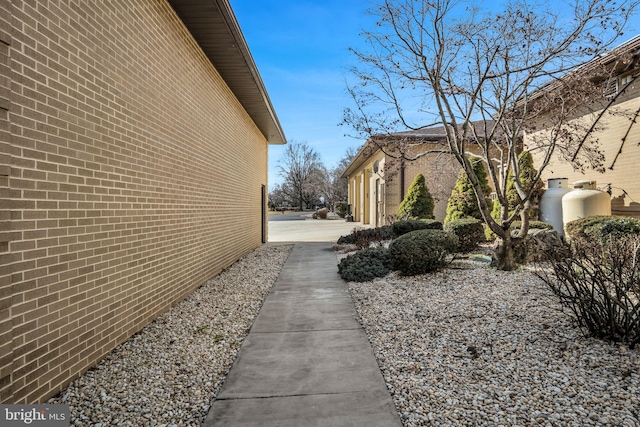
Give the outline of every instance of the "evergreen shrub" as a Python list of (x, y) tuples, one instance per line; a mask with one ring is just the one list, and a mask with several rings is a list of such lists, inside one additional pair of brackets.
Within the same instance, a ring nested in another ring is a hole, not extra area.
[(433, 199), (427, 188), (425, 179), (422, 174), (417, 174), (410, 186), (407, 193), (398, 208), (397, 215), (399, 218), (412, 219), (434, 219), (433, 211), (435, 204)]
[(457, 251), (465, 253), (473, 250), (478, 247), (479, 243), (485, 240), (484, 227), (482, 221), (474, 218), (464, 218), (460, 219), (454, 220), (445, 224), (443, 229), (456, 235), (458, 239), (458, 246)]
[[(465, 169), (461, 169), (458, 178), (449, 198), (446, 211), (445, 223), (457, 219), (470, 217), (482, 220), (482, 215), (480, 211), (473, 187), (464, 170)], [(475, 174), (479, 181), (486, 198), (486, 202), (489, 207), (493, 207), (490, 197), (492, 190), (489, 185), (486, 170), (481, 159), (477, 158), (471, 158), (470, 161)]]
[(338, 266), (338, 270), (341, 277), (345, 280), (359, 282), (369, 281), (377, 277), (383, 277), (391, 271), (391, 264), (387, 253), (387, 249), (383, 248), (368, 248), (357, 252), (342, 259)]
[(406, 220), (398, 221), (392, 224), (392, 229), (394, 237), (398, 237), (412, 231), (424, 229), (438, 229), (442, 230), (443, 226), (441, 222), (431, 219), (425, 220)]
[(565, 229), (568, 239), (573, 240), (579, 239), (594, 240), (604, 240), (609, 237), (618, 237), (631, 234), (635, 235), (640, 234), (640, 220), (632, 217), (616, 216), (596, 215), (571, 221), (565, 225)]
[(342, 201), (335, 203), (335, 212), (339, 217), (344, 218), (345, 218), (347, 211), (347, 203), (343, 201)]
[(456, 251), (458, 244), (458, 238), (453, 234), (442, 230), (430, 229), (412, 231), (403, 235), (392, 241), (389, 246), (388, 253), (393, 270), (399, 271), (399, 274), (407, 276), (422, 274), (434, 271), (444, 266), (450, 261), (449, 257)]

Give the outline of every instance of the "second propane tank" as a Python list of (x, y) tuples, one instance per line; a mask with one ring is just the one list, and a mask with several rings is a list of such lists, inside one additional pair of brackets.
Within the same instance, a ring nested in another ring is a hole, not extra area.
[(596, 180), (581, 180), (573, 183), (574, 189), (563, 196), (562, 201), (563, 223), (565, 227), (568, 222), (578, 219), (596, 215), (611, 215), (611, 199), (609, 194), (603, 191), (597, 189)]

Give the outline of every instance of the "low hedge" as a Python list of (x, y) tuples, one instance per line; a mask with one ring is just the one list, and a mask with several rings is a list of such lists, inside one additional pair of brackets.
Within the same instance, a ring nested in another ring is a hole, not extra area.
[(377, 277), (383, 277), (391, 271), (391, 265), (387, 249), (381, 248), (368, 248), (355, 253), (342, 259), (338, 266), (338, 270), (341, 277), (347, 281), (362, 282), (371, 280)]
[(597, 239), (601, 241), (610, 236), (615, 237), (619, 237), (632, 234), (640, 234), (640, 220), (635, 218), (622, 216), (616, 216), (596, 215), (583, 218), (568, 222), (565, 226), (566, 235), (569, 240), (580, 239)]
[(408, 276), (413, 275), (422, 274), (434, 271), (446, 265), (449, 261), (449, 255), (454, 254), (458, 246), (458, 240), (455, 234), (443, 230), (431, 229), (418, 230), (407, 233), (393, 240), (389, 246), (388, 253), (392, 268), (398, 271), (400, 275)]
[(443, 226), (441, 222), (431, 219), (425, 219), (423, 220), (403, 220), (395, 222), (392, 226), (393, 233), (395, 237), (398, 237), (408, 233), (416, 230), (431, 229), (437, 229), (442, 230)]
[(444, 231), (450, 232), (456, 235), (458, 239), (458, 252), (469, 252), (477, 248), (479, 243), (485, 240), (485, 235), (483, 222), (474, 218), (462, 218), (447, 222), (444, 226)]

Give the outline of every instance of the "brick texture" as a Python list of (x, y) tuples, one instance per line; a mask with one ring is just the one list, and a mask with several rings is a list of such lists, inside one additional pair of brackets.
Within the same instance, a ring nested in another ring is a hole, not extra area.
[(265, 211), (261, 191), (267, 183), (267, 142), (165, 0), (28, 0), (20, 1), (0, 0), (0, 231), (0, 398), (4, 403), (32, 403), (45, 401), (117, 346), (232, 262), (261, 244)]
[[(436, 152), (444, 149), (442, 145), (435, 143), (425, 143), (413, 147), (413, 151), (408, 157), (416, 159), (404, 162), (404, 178), (401, 173), (402, 168), (400, 160), (385, 156), (380, 150), (372, 154), (349, 178), (349, 203), (352, 205), (354, 220), (365, 224), (378, 225), (391, 223), (395, 219), (398, 208), (417, 174), (422, 174), (425, 178), (426, 185), (434, 201), (434, 213), (435, 219), (442, 222), (445, 218), (448, 201), (460, 173), (461, 167), (453, 155)], [(377, 175), (371, 174), (374, 160), (380, 161), (383, 166), (384, 172)], [(384, 204), (382, 210), (382, 220), (377, 223), (376, 212), (376, 202), (379, 198)], [(380, 196), (376, 193), (377, 189), (375, 182), (378, 175), (384, 185), (381, 189), (384, 193)], [(470, 147), (469, 152), (479, 155), (480, 151), (474, 147)], [(432, 152), (421, 156), (417, 154)], [(494, 157), (500, 157), (496, 151)]]
[[(542, 176), (545, 181), (551, 178), (568, 178), (570, 187), (573, 182), (586, 179), (596, 180), (599, 188), (604, 189), (610, 184), (612, 192), (612, 214), (617, 215), (633, 216), (640, 218), (640, 168), (640, 117), (635, 117), (636, 112), (640, 111), (640, 81), (636, 80), (633, 86), (629, 88), (624, 97), (613, 107), (617, 114), (606, 116), (602, 123), (606, 127), (597, 136), (600, 148), (605, 157), (603, 173), (593, 170), (587, 170), (583, 173), (574, 169), (570, 163), (559, 156), (555, 156), (544, 171)], [(538, 164), (541, 162), (541, 153), (534, 153)], [(539, 134), (533, 134), (527, 138), (537, 138)], [(623, 145), (623, 138), (627, 135)]]

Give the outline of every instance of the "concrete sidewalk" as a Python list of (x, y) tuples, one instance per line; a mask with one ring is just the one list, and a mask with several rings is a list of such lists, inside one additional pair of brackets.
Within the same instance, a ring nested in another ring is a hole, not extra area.
[(329, 242), (319, 243), (296, 243), (277, 280), (241, 348), (230, 372), (205, 421), (204, 426), (296, 426), (402, 426), (364, 331), (355, 318), (355, 308), (350, 298), (346, 284), (337, 273), (337, 260)]

